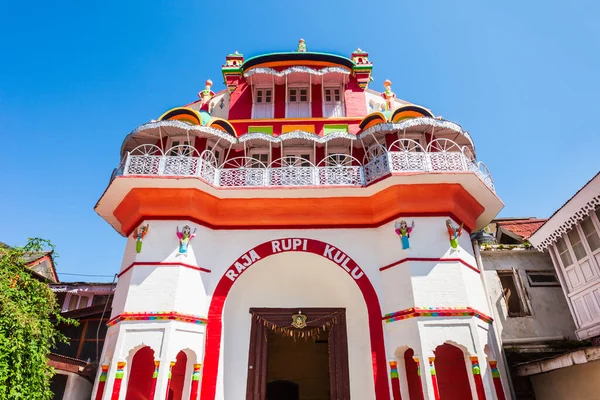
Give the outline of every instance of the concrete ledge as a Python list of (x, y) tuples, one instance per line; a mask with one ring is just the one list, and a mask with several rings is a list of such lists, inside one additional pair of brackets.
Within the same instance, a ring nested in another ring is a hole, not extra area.
[(593, 361), (600, 360), (600, 347), (589, 347), (587, 348), (564, 354), (551, 358), (543, 360), (535, 361), (520, 365), (516, 367), (516, 372), (518, 376), (528, 376), (572, 366), (578, 364), (582, 364)]

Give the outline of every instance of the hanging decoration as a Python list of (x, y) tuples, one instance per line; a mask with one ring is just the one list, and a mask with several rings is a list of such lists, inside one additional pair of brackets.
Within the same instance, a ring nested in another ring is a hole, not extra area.
[(298, 338), (302, 338), (306, 340), (309, 338), (315, 340), (319, 337), (321, 333), (330, 329), (337, 323), (337, 319), (344, 310), (339, 310), (327, 315), (318, 317), (310, 320), (308, 315), (302, 314), (300, 310), (297, 314), (292, 315), (292, 324), (287, 326), (278, 324), (267, 319), (268, 317), (263, 316), (256, 312), (252, 312), (252, 317), (274, 332), (283, 336), (291, 337), (295, 340)]
[(294, 328), (301, 329), (306, 328), (307, 324), (306, 323), (307, 316), (302, 314), (299, 310), (298, 314), (294, 314), (292, 317), (292, 325)]
[(449, 218), (447, 221), (446, 219), (446, 224), (449, 236), (450, 244), (453, 249), (459, 248), (458, 247), (458, 238), (461, 236), (463, 228), (464, 223), (461, 223), (461, 224), (458, 228), (453, 225), (451, 220)]
[(136, 240), (136, 253), (140, 253), (142, 249), (142, 246), (143, 240), (149, 229), (149, 224), (139, 226), (136, 230), (134, 234), (134, 236)]
[(196, 229), (192, 232), (189, 225), (185, 225), (180, 232), (178, 225), (177, 228), (177, 236), (179, 240), (179, 253), (187, 256), (189, 242), (194, 238), (196, 233)]
[(399, 220), (401, 221), (396, 221), (395, 226), (395, 231), (397, 235), (401, 238), (402, 244), (402, 249), (408, 249), (410, 246), (409, 240), (410, 234), (414, 228), (415, 225), (413, 220), (410, 227), (408, 227), (407, 222), (403, 220)]

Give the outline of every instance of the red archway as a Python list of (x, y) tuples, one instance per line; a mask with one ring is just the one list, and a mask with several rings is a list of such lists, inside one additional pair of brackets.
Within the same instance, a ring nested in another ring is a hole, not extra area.
[(127, 399), (138, 400), (149, 398), (153, 388), (153, 373), (155, 369), (154, 358), (154, 352), (149, 346), (144, 346), (135, 353), (132, 360), (128, 379), (126, 397)]
[(437, 347), (434, 352), (435, 356), (435, 366), (440, 398), (452, 400), (468, 399), (472, 398), (472, 394), (470, 385), (464, 353), (461, 349), (455, 346), (446, 343)]
[(361, 291), (367, 307), (371, 347), (373, 375), (375, 390), (375, 397), (379, 400), (390, 400), (390, 395), (384, 342), (383, 325), (381, 319), (381, 309), (377, 294), (370, 281), (355, 261), (336, 247), (322, 241), (305, 238), (286, 238), (265, 242), (253, 248), (241, 256), (227, 269), (215, 288), (210, 305), (208, 315), (206, 346), (201, 396), (203, 400), (215, 400), (222, 331), (222, 316), (224, 304), (228, 294), (236, 280), (246, 269), (251, 267), (255, 262), (275, 254), (294, 251), (311, 253), (321, 256), (330, 260), (346, 271), (350, 277), (354, 280)]

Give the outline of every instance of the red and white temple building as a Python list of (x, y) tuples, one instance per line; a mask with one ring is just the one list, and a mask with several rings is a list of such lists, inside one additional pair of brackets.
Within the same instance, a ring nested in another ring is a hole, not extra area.
[(119, 234), (128, 237), (92, 399), (226, 399), (319, 399), (392, 400), (407, 399), (507, 399), (510, 393), (480, 268), (469, 235), (487, 225), (503, 206), (485, 165), (477, 160), (472, 138), (459, 124), (435, 116), (431, 110), (397, 98), (387, 80), (379, 92), (369, 88), (373, 66), (366, 52), (358, 49), (349, 57), (309, 51), (301, 40), (296, 51), (260, 55), (247, 59), (237, 52), (227, 56), (222, 71), (226, 89), (214, 93), (210, 79), (195, 102), (166, 111), (158, 120), (141, 125), (125, 138), (120, 153), (121, 161), (95, 209)]

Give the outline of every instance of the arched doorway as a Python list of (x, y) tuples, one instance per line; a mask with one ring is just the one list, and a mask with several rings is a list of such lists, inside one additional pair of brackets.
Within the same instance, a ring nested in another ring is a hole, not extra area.
[[(248, 349), (248, 341), (244, 342), (245, 350), (233, 338), (228, 339), (228, 332), (241, 332), (250, 340), (250, 315), (228, 318), (226, 308), (243, 309), (246, 314), (250, 307), (346, 307), (348, 311), (348, 335), (358, 335), (363, 344), (355, 347), (352, 337), (353, 347), (361, 350), (361, 356), (350, 367), (351, 384), (357, 385), (356, 391), (365, 394), (364, 399), (389, 400), (390, 395), (380, 307), (376, 292), (365, 274), (351, 258), (335, 247), (317, 240), (293, 238), (266, 242), (245, 253), (227, 270), (217, 285), (212, 298), (208, 316), (206, 351), (202, 384), (202, 397), (209, 400), (214, 399), (216, 394), (241, 398), (245, 396), (245, 392), (232, 388), (230, 376), (247, 376), (249, 367), (244, 356), (243, 362), (223, 362), (224, 372), (219, 373), (219, 361), (223, 350), (225, 357), (232, 352), (237, 354)], [(238, 290), (243, 281), (247, 288), (235, 297), (229, 293), (232, 288)], [(367, 368), (369, 376), (360, 376), (364, 371), (359, 368)], [(248, 294), (257, 295), (261, 298), (249, 299)], [(229, 327), (225, 332), (223, 326)]]
[(187, 362), (187, 357), (184, 351), (180, 351), (176, 357), (176, 362), (171, 371), (171, 380), (169, 388), (168, 400), (182, 400), (183, 396), (183, 391), (185, 379), (186, 370)]
[(446, 400), (455, 400), (472, 399), (472, 394), (466, 364), (464, 352), (459, 348), (447, 343), (437, 347), (434, 352), (435, 356), (435, 367), (439, 391), (440, 398)]
[(128, 400), (145, 400), (150, 398), (153, 388), (155, 382), (153, 378), (153, 374), (155, 369), (154, 358), (154, 351), (148, 346), (144, 346), (135, 353), (133, 357), (127, 379), (127, 390), (125, 398)]

